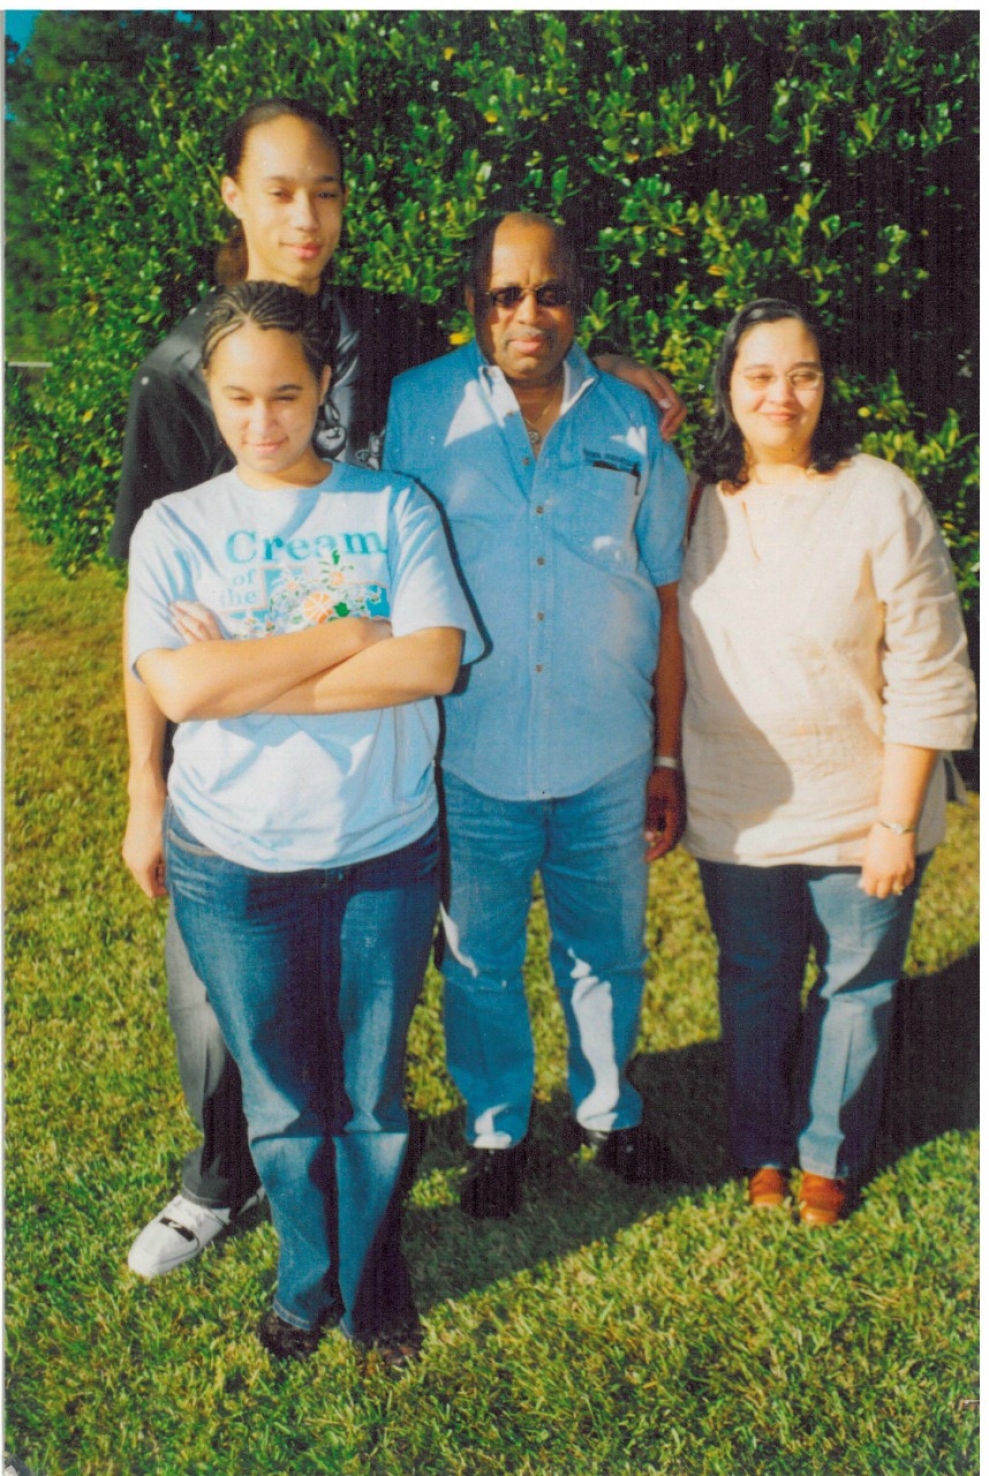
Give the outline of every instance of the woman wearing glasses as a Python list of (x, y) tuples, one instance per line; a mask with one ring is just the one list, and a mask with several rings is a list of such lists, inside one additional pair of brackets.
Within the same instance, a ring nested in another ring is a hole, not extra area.
[[(726, 334), (715, 369), (714, 409), (702, 446), (680, 601), (688, 680), (683, 736), (688, 815), (685, 845), (697, 859), (719, 951), (719, 996), (727, 1061), (732, 1151), (756, 1208), (785, 1206), (791, 1168), (800, 1168), (799, 1213), (805, 1223), (830, 1224), (846, 1215), (868, 1164), (876, 1129), (894, 988), (904, 960), (920, 877), (932, 849), (943, 836), (947, 770), (941, 754), (972, 742), (974, 691), (951, 566), (931, 510), (917, 487), (896, 467), (844, 445), (828, 401), (819, 334), (798, 309), (777, 299), (759, 299), (740, 310)], [(810, 947), (816, 954), (817, 979), (802, 1014), (801, 992)]]

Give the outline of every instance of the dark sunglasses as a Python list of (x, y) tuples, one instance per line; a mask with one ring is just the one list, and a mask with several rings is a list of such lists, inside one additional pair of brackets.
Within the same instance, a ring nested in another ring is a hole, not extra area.
[(539, 306), (549, 308), (569, 306), (573, 300), (573, 291), (568, 285), (558, 282), (549, 282), (537, 288), (524, 288), (517, 286), (508, 286), (490, 291), (483, 295), (493, 307), (504, 309), (514, 308), (530, 292)]

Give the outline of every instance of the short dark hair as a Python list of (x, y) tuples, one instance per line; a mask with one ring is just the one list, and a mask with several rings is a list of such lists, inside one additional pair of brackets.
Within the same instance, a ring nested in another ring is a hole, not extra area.
[(545, 226), (553, 233), (555, 248), (567, 282), (573, 286), (577, 297), (581, 292), (581, 278), (578, 248), (571, 232), (566, 226), (543, 214), (525, 211), (505, 211), (482, 222), (477, 228), (473, 237), (468, 265), (468, 284), (479, 298), (487, 291), (490, 275), (494, 237), (501, 225), (508, 219), (516, 219), (525, 224)]
[(318, 381), (324, 367), (331, 364), (332, 344), (336, 341), (333, 320), (320, 306), (318, 297), (310, 296), (293, 287), (269, 281), (252, 280), (233, 284), (222, 291), (209, 309), (205, 326), (202, 353), (203, 374), (208, 374), (211, 361), (217, 347), (224, 339), (250, 321), (262, 330), (279, 330), (298, 337), (307, 363)]
[(731, 412), (730, 381), (741, 340), (745, 333), (759, 324), (793, 319), (801, 323), (816, 341), (825, 371), (825, 396), (820, 417), (811, 442), (812, 467), (819, 473), (829, 472), (854, 452), (854, 442), (836, 404), (827, 393), (827, 346), (822, 330), (803, 308), (783, 299), (766, 297), (751, 301), (739, 310), (726, 329), (714, 367), (712, 378), (713, 410), (699, 436), (694, 461), (695, 474), (705, 483), (723, 482), (737, 488), (747, 484), (747, 475), (743, 438)]
[[(339, 135), (329, 115), (317, 105), (304, 100), (276, 96), (254, 102), (228, 127), (224, 139), (224, 174), (235, 179), (240, 169), (249, 134), (256, 128), (284, 116), (294, 117), (316, 129), (322, 136), (326, 145), (337, 154), (342, 184), (344, 169), (344, 157)], [(248, 268), (246, 243), (241, 222), (236, 222), (218, 252), (215, 267), (217, 280), (227, 286), (245, 279)]]

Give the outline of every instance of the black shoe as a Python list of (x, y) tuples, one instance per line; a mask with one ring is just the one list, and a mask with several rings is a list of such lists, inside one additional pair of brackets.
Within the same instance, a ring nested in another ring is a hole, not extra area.
[(635, 1127), (617, 1130), (604, 1134), (593, 1130), (584, 1132), (587, 1139), (596, 1149), (595, 1164), (613, 1173), (624, 1182), (631, 1185), (641, 1185), (683, 1182), (683, 1171), (665, 1142), (653, 1134), (644, 1124)]
[(371, 1371), (377, 1364), (388, 1374), (399, 1374), (409, 1367), (421, 1357), (424, 1340), (424, 1333), (421, 1325), (416, 1317), (403, 1326), (381, 1331), (369, 1339), (359, 1341), (358, 1346), (363, 1352), (366, 1371)]
[(258, 1338), (267, 1351), (275, 1358), (284, 1359), (304, 1360), (315, 1352), (322, 1335), (322, 1327), (307, 1330), (295, 1327), (282, 1319), (273, 1309), (269, 1309), (264, 1315), (257, 1329)]
[(526, 1146), (524, 1141), (504, 1149), (470, 1148), (471, 1162), (460, 1197), (460, 1205), (462, 1212), (472, 1218), (505, 1219), (519, 1211), (522, 1201), (522, 1176), (525, 1168)]

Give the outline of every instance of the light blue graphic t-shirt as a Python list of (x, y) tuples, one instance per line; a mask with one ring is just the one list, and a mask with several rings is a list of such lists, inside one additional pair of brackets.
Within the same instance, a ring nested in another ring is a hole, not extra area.
[[(132, 667), (146, 650), (182, 647), (170, 609), (176, 600), (198, 600), (214, 613), (227, 639), (254, 639), (291, 632), (347, 615), (390, 620), (395, 637), (440, 625), (465, 631), (464, 661), (474, 660), (482, 646), (456, 575), (438, 511), (422, 490), (399, 478), (338, 464), (317, 488), (256, 490), (231, 471), (195, 488), (159, 499), (143, 516), (131, 540), (127, 646)], [(390, 852), (422, 836), (438, 815), (433, 763), (438, 735), (438, 704), (431, 699), (386, 709), (318, 716), (250, 714), (242, 718), (185, 722), (177, 729), (168, 793), (180, 819), (205, 846), (242, 865), (271, 872), (348, 865)]]

